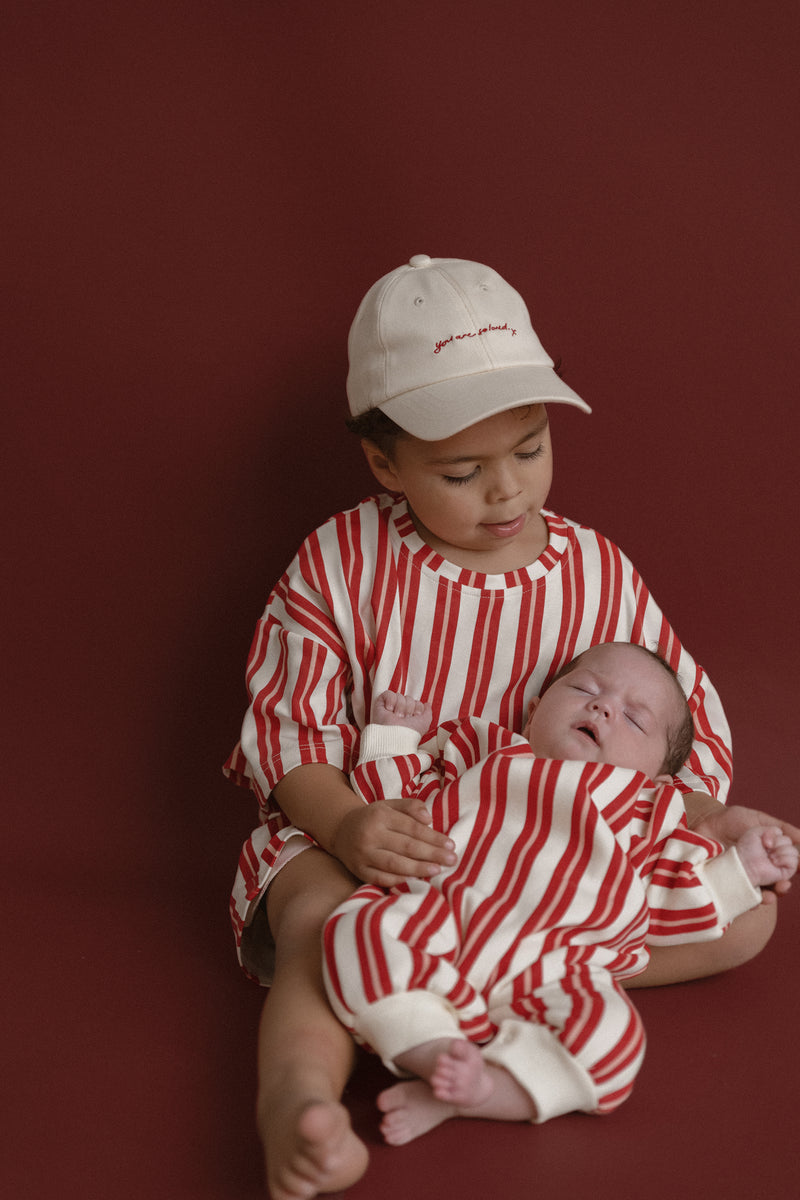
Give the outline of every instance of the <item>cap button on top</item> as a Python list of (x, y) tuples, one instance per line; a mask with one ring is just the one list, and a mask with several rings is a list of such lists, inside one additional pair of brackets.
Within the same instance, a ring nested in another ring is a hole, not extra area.
[(428, 255), (421, 254), (413, 256), (409, 261), (409, 265), (414, 268), (421, 268), (430, 266), (432, 261)]

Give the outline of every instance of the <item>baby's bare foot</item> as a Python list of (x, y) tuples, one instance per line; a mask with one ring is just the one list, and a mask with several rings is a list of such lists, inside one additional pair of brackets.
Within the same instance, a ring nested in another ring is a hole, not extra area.
[(447, 1050), (439, 1055), (430, 1082), (431, 1089), (438, 1100), (462, 1109), (475, 1107), (487, 1101), (493, 1092), (493, 1082), (478, 1047), (468, 1041), (454, 1039)]
[(273, 1200), (310, 1200), (321, 1193), (337, 1192), (348, 1187), (363, 1175), (368, 1161), (367, 1149), (353, 1132), (347, 1111), (341, 1104), (330, 1102), (311, 1102), (301, 1108), (295, 1120), (289, 1119), (273, 1121), (266, 1139), (268, 1193)]
[(379, 1094), (377, 1101), (378, 1107), (384, 1114), (380, 1129), (385, 1141), (391, 1145), (402, 1145), (429, 1131), (457, 1114), (453, 1106), (439, 1101), (433, 1094), (427, 1083), (420, 1079), (396, 1084)]

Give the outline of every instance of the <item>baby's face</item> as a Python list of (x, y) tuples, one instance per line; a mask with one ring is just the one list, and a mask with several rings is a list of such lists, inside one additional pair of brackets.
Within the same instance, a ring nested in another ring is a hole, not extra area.
[(593, 647), (583, 655), (575, 669), (558, 679), (534, 705), (524, 732), (536, 754), (548, 758), (603, 762), (643, 771), (653, 780), (660, 775), (667, 753), (668, 732), (681, 720), (680, 700), (675, 683), (659, 663), (651, 659), (637, 647), (620, 642)]

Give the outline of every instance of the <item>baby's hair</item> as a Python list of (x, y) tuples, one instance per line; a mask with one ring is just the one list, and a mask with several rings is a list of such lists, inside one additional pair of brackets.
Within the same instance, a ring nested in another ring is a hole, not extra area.
[[(680, 699), (681, 715), (677, 722), (666, 730), (667, 753), (658, 774), (676, 775), (689, 758), (694, 740), (694, 722), (688, 702), (681, 686), (676, 672), (660, 654), (635, 643), (629, 643), (636, 649), (641, 651), (659, 664), (672, 680), (677, 694)], [(579, 664), (588, 650), (578, 655), (569, 663), (560, 669), (544, 690), (558, 680), (571, 673)]]

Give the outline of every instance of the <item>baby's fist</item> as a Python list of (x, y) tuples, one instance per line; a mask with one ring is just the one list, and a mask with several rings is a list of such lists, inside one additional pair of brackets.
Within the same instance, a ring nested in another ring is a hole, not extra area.
[(376, 724), (409, 727), (421, 735), (425, 734), (432, 725), (432, 709), (430, 704), (409, 696), (387, 690), (379, 696), (375, 702), (373, 714), (373, 719)]
[(766, 887), (781, 881), (787, 881), (797, 872), (800, 853), (789, 837), (778, 827), (756, 826), (746, 831), (736, 844), (737, 851), (750, 881), (754, 886)]

